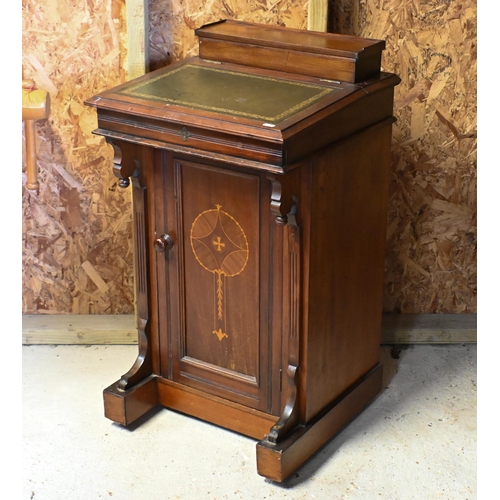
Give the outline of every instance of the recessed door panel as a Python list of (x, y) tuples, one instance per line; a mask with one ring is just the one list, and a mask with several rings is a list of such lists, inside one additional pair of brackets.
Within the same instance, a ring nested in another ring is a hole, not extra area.
[(172, 250), (169, 279), (177, 281), (169, 286), (177, 290), (176, 312), (171, 310), (172, 380), (260, 409), (266, 409), (268, 388), (267, 361), (265, 350), (268, 340), (266, 308), (262, 317), (262, 301), (266, 294), (261, 295), (262, 268), (260, 253), (261, 237), (261, 176), (183, 160), (173, 160), (173, 194), (175, 201), (167, 217), (170, 226), (175, 227), (176, 241)]

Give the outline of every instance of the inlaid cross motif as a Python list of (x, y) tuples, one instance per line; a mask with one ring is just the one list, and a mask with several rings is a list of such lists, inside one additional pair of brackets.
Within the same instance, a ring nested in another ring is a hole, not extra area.
[(216, 249), (218, 252), (222, 252), (223, 251), (222, 249), (226, 246), (225, 243), (222, 243), (221, 240), (220, 236), (217, 236), (217, 240), (212, 241), (213, 245), (217, 247)]

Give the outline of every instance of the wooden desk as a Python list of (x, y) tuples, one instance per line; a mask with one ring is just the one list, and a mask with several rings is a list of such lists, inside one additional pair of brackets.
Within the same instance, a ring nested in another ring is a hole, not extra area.
[(379, 71), (383, 42), (350, 37), (229, 21), (199, 28), (200, 56), (166, 67), (91, 98), (86, 103), (97, 108), (99, 128), (94, 132), (104, 136), (114, 149), (114, 170), (122, 188), (132, 184), (135, 252), (135, 275), (139, 352), (134, 367), (104, 391), (105, 416), (126, 426), (159, 404), (256, 438), (258, 473), (278, 482), (286, 478), (379, 394), (383, 374), (379, 359), (387, 200), (389, 183), (393, 90), (400, 78)]

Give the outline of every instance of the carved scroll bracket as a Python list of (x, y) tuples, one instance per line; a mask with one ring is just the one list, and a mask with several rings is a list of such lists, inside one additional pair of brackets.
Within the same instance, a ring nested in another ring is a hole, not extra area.
[(113, 174), (119, 179), (118, 184), (120, 188), (127, 188), (130, 184), (130, 177), (134, 176), (138, 177), (137, 173), (138, 163), (137, 161), (130, 158), (123, 154), (122, 148), (113, 141), (113, 139), (106, 137), (106, 142), (112, 146), (114, 154), (113, 161)]
[(282, 415), (279, 420), (271, 429), (267, 437), (268, 441), (275, 444), (283, 440), (286, 435), (299, 424), (298, 386), (299, 376), (299, 349), (300, 313), (300, 229), (296, 221), (296, 215), (298, 207), (298, 198), (294, 194), (291, 210), (287, 215), (283, 245), (283, 329), (284, 335), (283, 342), (287, 341), (287, 357), (288, 363), (285, 375), (288, 388), (288, 399)]
[(268, 177), (271, 182), (271, 214), (277, 224), (282, 225), (286, 224), (286, 216), (282, 215), (281, 210), (282, 188), (281, 182), (279, 182), (273, 175)]
[(137, 317), (138, 343), (138, 355), (133, 365), (128, 372), (121, 377), (118, 383), (117, 389), (120, 391), (125, 391), (131, 388), (131, 387), (145, 378), (150, 374), (150, 370), (147, 370), (147, 365), (146, 361), (149, 356), (149, 345), (148, 338), (146, 331), (148, 320), (143, 318)]
[(138, 356), (132, 367), (126, 374), (122, 376), (118, 384), (118, 390), (125, 391), (152, 374), (151, 349), (149, 326), (149, 307), (148, 292), (149, 286), (147, 262), (146, 258), (148, 245), (147, 192), (147, 188), (141, 184), (141, 164), (137, 159), (130, 163), (135, 167), (132, 173), (129, 168), (126, 173), (132, 177), (132, 185), (133, 191), (132, 195), (133, 207), (134, 237), (134, 260), (137, 326), (138, 332)]

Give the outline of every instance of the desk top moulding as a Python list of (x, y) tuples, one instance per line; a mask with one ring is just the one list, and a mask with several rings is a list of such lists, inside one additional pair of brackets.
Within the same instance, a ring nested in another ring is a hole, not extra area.
[(371, 402), (381, 389), (382, 369), (379, 360), (386, 219), (389, 181), (393, 96), (399, 77), (379, 71), (384, 41), (234, 21), (221, 21), (196, 29), (200, 54), (145, 75), (86, 100), (86, 104), (97, 108), (99, 134), (114, 148), (114, 172), (123, 188), (132, 184), (138, 357), (131, 369), (104, 391), (105, 416), (127, 426), (159, 404), (257, 438), (257, 473), (275, 481), (283, 481)]

